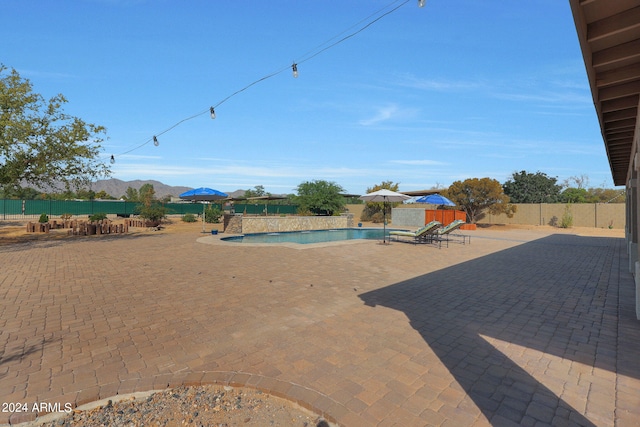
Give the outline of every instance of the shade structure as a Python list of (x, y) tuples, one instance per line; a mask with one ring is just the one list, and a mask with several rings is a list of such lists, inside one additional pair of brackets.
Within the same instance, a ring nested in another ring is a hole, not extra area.
[[(200, 188), (193, 189), (180, 194), (179, 197), (184, 200), (197, 201), (204, 202), (209, 201), (213, 201), (227, 198), (229, 196), (227, 194), (211, 188), (202, 187)], [(202, 225), (202, 232), (205, 233), (205, 204), (203, 204)]]
[(382, 189), (360, 196), (359, 198), (366, 201), (373, 202), (383, 202), (383, 219), (384, 217), (383, 226), (383, 243), (386, 243), (386, 203), (389, 202), (393, 203), (396, 202), (401, 202), (410, 199), (411, 197), (401, 193), (396, 192), (386, 189)]
[(212, 201), (226, 198), (229, 196), (224, 193), (214, 189), (203, 187), (199, 188), (193, 189), (180, 194), (179, 198), (186, 200), (197, 201)]
[(416, 199), (416, 203), (422, 203), (438, 205), (443, 206), (456, 206), (456, 204), (449, 199), (439, 194), (434, 194), (425, 196)]
[[(420, 203), (431, 204), (441, 206), (456, 206), (456, 204), (446, 197), (439, 194), (434, 194), (425, 196), (416, 199), (416, 203)], [(445, 222), (443, 220), (444, 216), (444, 212), (442, 212), (441, 222)]]

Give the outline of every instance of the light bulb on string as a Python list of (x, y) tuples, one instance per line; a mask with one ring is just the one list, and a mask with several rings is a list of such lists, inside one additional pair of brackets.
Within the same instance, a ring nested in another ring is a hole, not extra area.
[(110, 159), (110, 163), (112, 164), (115, 164), (115, 159), (114, 155), (111, 155)]
[[(393, 0), (391, 3), (353, 26), (361, 25), (360, 27), (343, 37), (340, 37), (350, 29), (326, 41), (303, 56), (298, 58), (302, 62), (306, 62), (328, 50), (350, 39), (370, 27), (375, 23), (398, 10), (405, 5), (409, 3), (409, 0)], [(214, 105), (218, 106), (251, 87), (261, 82), (277, 75), (286, 70), (287, 66), (276, 71), (264, 76), (237, 90)], [(161, 135), (173, 129), (182, 123), (207, 113), (207, 109), (192, 116), (182, 119), (159, 134)], [(298, 78), (299, 74), (296, 62), (292, 62), (291, 69), (294, 78)], [(121, 154), (125, 154), (138, 149), (148, 144), (149, 140)], [(209, 110), (211, 120), (216, 118), (214, 107), (212, 105)], [(157, 135), (154, 135), (152, 139), (154, 146), (159, 146)], [(418, 0), (418, 6), (423, 8), (426, 4), (426, 0)], [(116, 158), (112, 155), (112, 164)], [(366, 20), (366, 24), (360, 25)], [(388, 7), (390, 9), (385, 11)]]
[(426, 0), (418, 0), (418, 6), (420, 7), (424, 7), (426, 3)]

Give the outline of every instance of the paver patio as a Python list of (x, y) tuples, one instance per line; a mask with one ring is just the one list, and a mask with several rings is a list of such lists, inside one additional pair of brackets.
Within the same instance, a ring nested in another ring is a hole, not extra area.
[(633, 277), (629, 274), (624, 239), (521, 230), (499, 231), (476, 230), (471, 245), (452, 244), (439, 250), (431, 246), (396, 243), (384, 245), (371, 241), (298, 249), (211, 243), (217, 237), (188, 234), (146, 234), (0, 246), (0, 402), (28, 404), (27, 413), (0, 412), (0, 424), (34, 420), (33, 405), (41, 402), (77, 405), (120, 394), (186, 384), (221, 383), (259, 388), (301, 403), (344, 426), (580, 425), (585, 426), (636, 426), (640, 417), (640, 322), (635, 319)]

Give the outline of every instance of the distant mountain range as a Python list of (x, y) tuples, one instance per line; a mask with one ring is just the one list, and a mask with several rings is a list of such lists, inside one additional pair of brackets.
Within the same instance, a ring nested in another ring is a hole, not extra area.
[[(130, 187), (139, 190), (142, 185), (147, 184), (153, 185), (157, 198), (163, 198), (166, 196), (178, 197), (182, 193), (192, 189), (192, 187), (176, 186), (170, 186), (154, 180), (142, 180), (124, 181), (113, 178), (112, 179), (102, 180), (92, 183), (91, 188), (94, 192), (104, 191), (108, 194), (114, 197), (119, 198), (126, 194), (126, 190)], [(245, 190), (236, 190), (236, 191), (226, 193), (231, 197), (240, 197), (245, 194)]]
[(100, 180), (91, 184), (91, 190), (95, 192), (105, 191), (108, 194), (116, 198), (120, 198), (126, 194), (126, 190), (130, 187), (139, 190), (142, 185), (147, 184), (153, 185), (157, 198), (162, 198), (169, 195), (177, 197), (180, 194), (191, 189), (190, 187), (176, 186), (170, 186), (154, 180), (142, 180), (124, 181), (113, 178), (112, 179)]

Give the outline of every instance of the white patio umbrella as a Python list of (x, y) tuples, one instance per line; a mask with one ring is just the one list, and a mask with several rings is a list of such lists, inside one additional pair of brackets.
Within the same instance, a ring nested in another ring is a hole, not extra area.
[(383, 202), (383, 216), (384, 220), (383, 227), (383, 242), (386, 243), (386, 206), (385, 206), (387, 202), (401, 202), (410, 199), (411, 197), (401, 193), (396, 192), (386, 189), (382, 189), (360, 196), (359, 198), (366, 201), (373, 202)]

